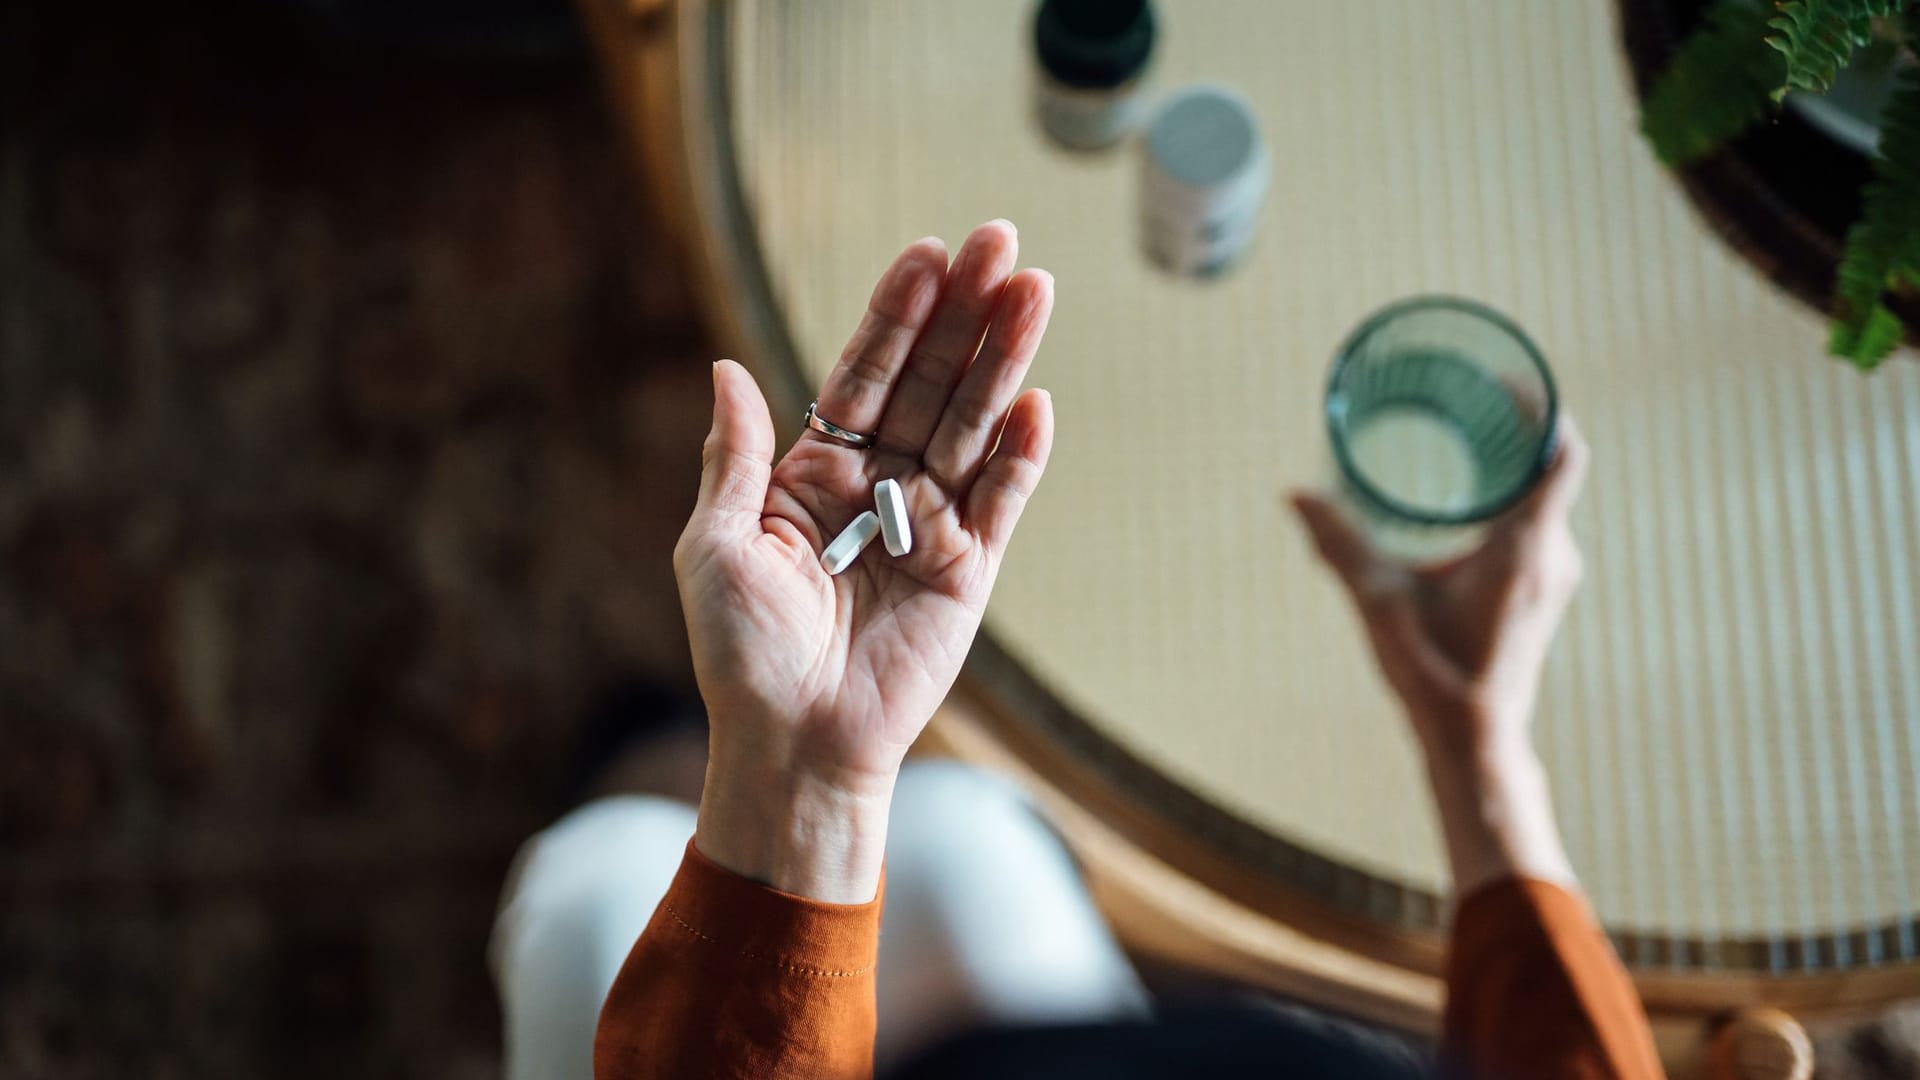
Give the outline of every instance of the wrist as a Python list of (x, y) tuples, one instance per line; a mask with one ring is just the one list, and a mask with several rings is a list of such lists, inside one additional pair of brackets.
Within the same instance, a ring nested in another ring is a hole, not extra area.
[(1429, 749), (1426, 762), (1432, 791), (1447, 843), (1450, 864), (1457, 894), (1463, 895), (1493, 881), (1513, 877), (1529, 877), (1571, 886), (1576, 881), (1557, 828), (1546, 769), (1523, 730), (1512, 737), (1485, 741), (1468, 748)]
[(1507, 763), (1519, 763), (1534, 756), (1530, 724), (1531, 705), (1470, 699), (1456, 701), (1407, 703), (1411, 726), (1429, 765), (1443, 765), (1456, 771), (1471, 766), (1485, 768)]
[(875, 898), (881, 872), (894, 778), (892, 774), (857, 773), (795, 762), (759, 749), (744, 752), (714, 740), (699, 812), (694, 846), (707, 858), (726, 869), (781, 890), (830, 903), (863, 904)]
[(1430, 780), (1474, 797), (1476, 802), (1494, 802), (1531, 801), (1540, 797), (1546, 788), (1545, 769), (1529, 738), (1522, 736), (1510, 739), (1481, 741), (1467, 746), (1427, 746), (1424, 758)]

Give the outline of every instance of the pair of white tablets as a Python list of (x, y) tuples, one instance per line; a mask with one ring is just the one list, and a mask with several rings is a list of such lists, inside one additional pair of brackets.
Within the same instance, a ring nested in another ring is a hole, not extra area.
[(883, 537), (886, 549), (891, 556), (903, 556), (911, 550), (911, 531), (906, 509), (904, 493), (896, 480), (890, 478), (881, 481), (875, 488), (876, 511), (864, 511), (827, 545), (821, 556), (822, 564), (830, 575), (837, 575), (854, 563), (862, 551), (877, 537)]

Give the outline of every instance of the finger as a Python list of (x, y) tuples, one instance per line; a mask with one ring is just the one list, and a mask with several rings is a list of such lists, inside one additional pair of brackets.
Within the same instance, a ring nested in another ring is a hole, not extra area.
[(1545, 419), (1549, 406), (1544, 386), (1536, 380), (1527, 380), (1516, 374), (1508, 374), (1499, 376), (1499, 381), (1512, 399), (1517, 413), (1530, 424), (1537, 426)]
[(1426, 632), (1413, 605), (1395, 600), (1405, 596), (1406, 574), (1382, 558), (1332, 501), (1314, 493), (1296, 492), (1291, 500), (1323, 560), (1333, 569), (1353, 599), (1377, 659), (1387, 679), (1404, 693), (1413, 693), (1445, 676), (1449, 668)]
[(1528, 528), (1563, 520), (1567, 517), (1583, 485), (1590, 458), (1589, 448), (1572, 416), (1562, 411), (1557, 421), (1555, 454), (1540, 482), (1507, 516), (1509, 526)]
[(1370, 611), (1362, 609), (1362, 621), (1379, 665), (1390, 684), (1411, 700), (1431, 699), (1438, 695), (1443, 699), (1458, 696), (1460, 679), (1458, 670), (1438, 647), (1411, 603), (1387, 603)]
[(1290, 500), (1321, 558), (1334, 572), (1359, 602), (1369, 604), (1383, 589), (1382, 563), (1369, 542), (1347, 519), (1345, 514), (1326, 497), (1308, 492), (1294, 492)]
[(957, 385), (922, 459), (935, 479), (950, 491), (964, 491), (986, 460), (1043, 338), (1053, 305), (1054, 278), (1044, 270), (1023, 270), (1011, 277), (997, 304), (982, 348)]
[(1000, 440), (967, 494), (966, 513), (969, 526), (994, 552), (1004, 551), (1026, 504), (1039, 483), (1051, 451), (1055, 421), (1050, 396), (1046, 390), (1032, 389), (1020, 395), (1010, 408)]
[(695, 513), (718, 517), (750, 515), (756, 522), (765, 506), (775, 447), (775, 433), (766, 401), (751, 374), (733, 360), (720, 360), (713, 368), (715, 399), (712, 425), (703, 447), (701, 480)]
[(940, 299), (900, 373), (879, 426), (878, 442), (882, 447), (919, 459), (936, 427), (959, 378), (973, 358), (1017, 257), (1017, 237), (1013, 226), (1002, 219), (980, 225), (968, 237), (948, 270)]
[(872, 433), (878, 427), (896, 379), (936, 305), (947, 270), (947, 253), (943, 241), (929, 236), (908, 246), (882, 275), (873, 292), (868, 309), (820, 391), (816, 414), (839, 426), (858, 433)]

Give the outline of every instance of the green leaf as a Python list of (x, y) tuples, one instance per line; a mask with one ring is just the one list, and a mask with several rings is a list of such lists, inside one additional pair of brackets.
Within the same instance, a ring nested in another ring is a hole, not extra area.
[(1920, 281), (1920, 68), (1904, 72), (1882, 112), (1880, 149), (1874, 160), (1874, 174), (1864, 190), (1862, 214), (1848, 232), (1845, 252), (1837, 272), (1834, 303), (1836, 321), (1829, 344), (1831, 354), (1849, 359), (1864, 369), (1872, 369), (1888, 356), (1904, 337), (1904, 327), (1882, 300), (1887, 290)]
[(1754, 0), (1718, 0), (1707, 14), (1704, 24), (1686, 41), (1644, 99), (1641, 127), (1663, 162), (1676, 166), (1705, 156), (1767, 115), (1771, 94), (1787, 77), (1784, 57), (1766, 44), (1769, 7)]
[(1833, 325), (1829, 342), (1830, 355), (1849, 360), (1863, 370), (1871, 370), (1891, 354), (1904, 339), (1904, 325), (1885, 305), (1876, 303), (1864, 319), (1853, 322), (1837, 322)]
[(1830, 88), (1837, 71), (1846, 66), (1856, 47), (1869, 44), (1874, 38), (1874, 18), (1895, 15), (1907, 6), (1907, 0), (1787, 0), (1779, 5), (1779, 15), (1768, 22), (1768, 27), (1776, 31), (1765, 40), (1786, 59), (1785, 81), (1776, 85), (1773, 97), (1778, 101), (1790, 88), (1820, 93)]

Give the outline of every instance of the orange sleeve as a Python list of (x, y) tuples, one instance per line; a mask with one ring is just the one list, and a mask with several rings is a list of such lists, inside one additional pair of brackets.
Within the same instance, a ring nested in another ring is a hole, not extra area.
[(875, 1028), (875, 970), (882, 899), (863, 905), (828, 904), (774, 890), (721, 868), (701, 855), (690, 841), (678, 873), (625, 962), (602, 1008), (595, 1043), (596, 1080), (647, 1080), (689, 1077), (768, 1080), (864, 1080), (871, 1076)]
[(1580, 895), (1543, 881), (1517, 878), (1492, 883), (1473, 892), (1457, 908), (1446, 970), (1447, 998), (1443, 1025), (1443, 1055), (1480, 1077), (1596, 1080), (1664, 1078), (1645, 1011), (1624, 969)]

